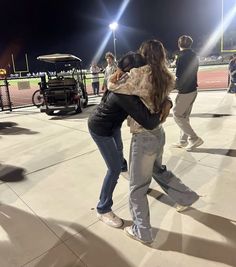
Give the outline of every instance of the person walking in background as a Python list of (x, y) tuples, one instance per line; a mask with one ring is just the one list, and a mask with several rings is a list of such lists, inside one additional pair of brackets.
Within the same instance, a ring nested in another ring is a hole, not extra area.
[(175, 100), (175, 104), (173, 110), (173, 116), (175, 121), (180, 129), (180, 135), (179, 142), (173, 144), (173, 147), (177, 147), (179, 148), (186, 147), (187, 152), (188, 151), (203, 144), (203, 140), (198, 136), (192, 128), (190, 124), (190, 115), (192, 110), (193, 104), (197, 96), (197, 74), (199, 66), (199, 60), (195, 52), (191, 48), (193, 41), (191, 37), (186, 35), (184, 35), (178, 38), (178, 45), (180, 52), (176, 62), (176, 89), (179, 90)]
[[(193, 191), (181, 182), (172, 172), (167, 170), (166, 166), (162, 166), (162, 159), (165, 141), (165, 133), (161, 123), (154, 130), (148, 130), (139, 125), (133, 118), (129, 118), (129, 124), (132, 137), (130, 148), (130, 165), (129, 169), (130, 179), (130, 199), (129, 197), (130, 210), (133, 221), (133, 225), (125, 228), (124, 230), (127, 235), (132, 238), (143, 243), (151, 243), (153, 240), (148, 203), (147, 194), (152, 178), (152, 176), (173, 201), (177, 203), (176, 207), (178, 211), (182, 211), (199, 199), (199, 196)], [(143, 42), (139, 48), (138, 53), (128, 54), (121, 59), (118, 63), (119, 70), (116, 72), (120, 75), (121, 71), (125, 72), (129, 72), (122, 75), (120, 80), (115, 77), (119, 76), (115, 73), (110, 79), (108, 84), (109, 90), (118, 94), (137, 95), (149, 109), (151, 113), (161, 112), (163, 108), (163, 104), (167, 102), (165, 115), (161, 118), (161, 122), (164, 122), (168, 114), (172, 104), (168, 96), (170, 92), (174, 87), (174, 78), (168, 69), (165, 51), (163, 44), (159, 41), (154, 39)], [(129, 71), (127, 67), (132, 65), (135, 67)], [(141, 64), (143, 66), (137, 67)]]
[(236, 95), (236, 54), (233, 54), (232, 59), (230, 60), (228, 68), (229, 72), (229, 87), (227, 92), (230, 93), (235, 93)]
[(103, 91), (105, 91), (109, 88), (107, 88), (107, 84), (108, 80), (113, 73), (117, 70), (117, 66), (114, 55), (110, 52), (108, 52), (105, 54), (105, 58), (107, 62), (107, 65), (105, 69), (104, 76), (104, 80), (102, 88)]
[(100, 69), (96, 63), (94, 62), (93, 62), (90, 68), (90, 70), (92, 77), (92, 86), (94, 95), (99, 95), (99, 77)]

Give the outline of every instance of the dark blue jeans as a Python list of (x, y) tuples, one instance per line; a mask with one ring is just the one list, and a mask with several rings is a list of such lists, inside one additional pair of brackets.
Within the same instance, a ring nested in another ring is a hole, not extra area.
[(92, 82), (92, 86), (94, 94), (94, 95), (98, 95), (99, 93), (99, 82)]
[(111, 208), (113, 204), (112, 196), (120, 174), (123, 160), (123, 145), (121, 137), (121, 129), (117, 128), (114, 132), (112, 136), (99, 136), (94, 133), (90, 130), (90, 134), (97, 145), (104, 160), (106, 164), (108, 169), (104, 179), (100, 195), (100, 199), (97, 208), (98, 213), (104, 214), (111, 211)]

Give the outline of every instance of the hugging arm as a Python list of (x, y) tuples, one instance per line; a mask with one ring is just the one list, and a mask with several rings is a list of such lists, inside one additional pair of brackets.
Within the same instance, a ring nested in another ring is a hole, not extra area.
[(161, 123), (160, 118), (160, 113), (154, 113), (153, 115), (143, 103), (138, 96), (132, 95), (116, 94), (115, 92), (116, 103), (123, 109), (137, 122), (145, 128), (149, 130), (151, 130)]
[(165, 122), (165, 121), (168, 116), (170, 112), (171, 107), (172, 109), (173, 104), (170, 98), (171, 97), (166, 97), (166, 98), (162, 104), (161, 107), (160, 115), (160, 119), (161, 123)]

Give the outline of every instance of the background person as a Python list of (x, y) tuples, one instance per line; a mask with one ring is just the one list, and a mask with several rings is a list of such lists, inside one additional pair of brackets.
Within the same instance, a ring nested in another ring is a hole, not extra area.
[(116, 64), (114, 55), (110, 52), (108, 52), (105, 54), (105, 58), (107, 62), (107, 65), (104, 72), (104, 80), (102, 88), (103, 91), (105, 91), (109, 88), (107, 88), (107, 84), (108, 80), (113, 73), (117, 70), (117, 64)]
[(203, 140), (199, 137), (192, 128), (190, 124), (190, 115), (192, 110), (193, 104), (197, 96), (197, 74), (199, 66), (199, 62), (198, 58), (196, 54), (191, 48), (193, 41), (191, 37), (186, 35), (184, 35), (178, 38), (178, 46), (180, 50), (176, 63), (176, 89), (179, 90), (175, 100), (175, 104), (173, 110), (173, 116), (175, 121), (180, 129), (180, 137), (178, 143), (173, 144), (174, 147), (186, 147), (186, 150), (190, 150), (203, 144)]
[(232, 58), (229, 63), (228, 69), (229, 73), (229, 87), (227, 92), (230, 93), (236, 93), (236, 54), (233, 54)]
[(99, 77), (100, 69), (96, 63), (94, 62), (93, 62), (90, 68), (90, 70), (92, 77), (92, 86), (94, 95), (99, 95)]

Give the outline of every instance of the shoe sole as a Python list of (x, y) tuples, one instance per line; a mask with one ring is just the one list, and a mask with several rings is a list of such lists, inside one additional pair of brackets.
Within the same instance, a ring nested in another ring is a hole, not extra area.
[(105, 224), (113, 228), (121, 228), (124, 224), (124, 222), (121, 218), (122, 223), (119, 225), (112, 225), (107, 223), (102, 220), (102, 218), (100, 218), (97, 216), (98, 219)]
[(140, 239), (134, 235), (131, 235), (126, 229), (125, 227), (124, 230), (124, 231), (127, 236), (134, 240), (146, 245), (149, 245), (153, 243), (151, 242), (144, 241)]
[(188, 148), (187, 146), (186, 148), (187, 151), (191, 150), (200, 146), (204, 143), (203, 139), (202, 141), (196, 144), (191, 147)]
[(178, 209), (177, 207), (176, 210), (176, 211), (180, 213), (185, 211), (189, 209), (191, 207), (189, 206), (184, 206), (186, 207), (182, 207)]
[(173, 148), (185, 148), (187, 145), (188, 144), (184, 145), (179, 145), (181, 144), (177, 145), (179, 144), (174, 145), (174, 144), (170, 146)]

